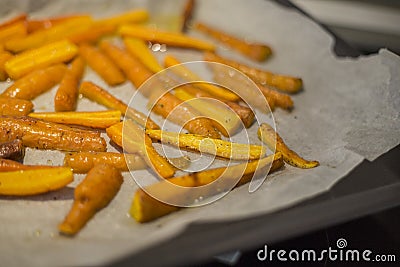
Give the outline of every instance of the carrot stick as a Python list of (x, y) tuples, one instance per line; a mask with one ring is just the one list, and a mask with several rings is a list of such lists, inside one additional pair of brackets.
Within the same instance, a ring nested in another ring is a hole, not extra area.
[(67, 68), (64, 64), (58, 64), (46, 68), (34, 71), (16, 81), (1, 94), (0, 96), (6, 97), (10, 97), (28, 100), (31, 100), (50, 89), (61, 81)]
[(225, 45), (230, 47), (240, 52), (240, 53), (253, 60), (261, 62), (268, 58), (272, 53), (271, 49), (268, 45), (257, 43), (250, 43), (246, 41), (229, 34), (225, 33), (218, 29), (212, 27), (203, 23), (199, 22), (195, 24), (194, 28), (212, 37)]
[(215, 49), (214, 44), (176, 32), (172, 32), (164, 31), (148, 27), (133, 25), (122, 25), (119, 30), (119, 34), (125, 37), (133, 37), (141, 39), (152, 42), (157, 42), (157, 43), (186, 48), (190, 48), (195, 49), (207, 51), (214, 51)]
[(4, 28), (17, 23), (20, 22), (25, 22), (27, 18), (27, 14), (26, 13), (22, 13), (22, 14), (17, 15), (7, 20), (0, 24), (0, 30), (2, 30)]
[(66, 22), (70, 20), (80, 19), (81, 18), (85, 19), (91, 16), (83, 14), (70, 14), (72, 15), (61, 16), (42, 19), (30, 19), (26, 21), (27, 25), (28, 33), (31, 33), (40, 30), (48, 29), (58, 24)]
[(82, 44), (79, 48), (79, 52), (82, 57), (94, 71), (102, 77), (104, 81), (108, 84), (112, 86), (120, 84), (125, 82), (125, 76), (112, 60), (106, 55), (102, 52), (96, 48), (87, 44)]
[(33, 104), (31, 101), (20, 99), (5, 97), (0, 97), (0, 114), (1, 116), (5, 115), (10, 116), (22, 116), (27, 115), (31, 112), (33, 108)]
[(155, 73), (156, 73), (163, 70), (163, 67), (161, 67), (157, 60), (154, 56), (151, 51), (145, 43), (144, 41), (136, 38), (131, 38), (127, 37), (125, 38), (124, 39), (124, 43), (127, 50), (130, 53), (137, 58), (150, 70)]
[(0, 28), (0, 44), (3, 44), (10, 40), (13, 40), (25, 37), (27, 35), (27, 31), (26, 26), (24, 21), (18, 21), (16, 22), (11, 24)]
[(5, 63), (12, 58), (13, 58), (13, 55), (10, 53), (6, 51), (0, 51), (0, 81), (5, 81), (9, 76), (5, 69)]
[(130, 118), (143, 127), (149, 129), (159, 129), (159, 126), (155, 122), (145, 115), (137, 110), (127, 106), (126, 104), (112, 95), (102, 88), (94, 84), (95, 83), (85, 81), (81, 84), (80, 91), (81, 94), (89, 99), (107, 107), (111, 109), (115, 109), (120, 111), (124, 115), (129, 118)]
[(67, 39), (76, 44), (91, 43), (95, 43), (100, 39), (103, 37), (114, 34), (116, 30), (116, 26), (104, 24), (105, 25), (94, 25), (88, 29), (82, 32), (80, 32), (67, 36)]
[(112, 166), (105, 164), (100, 164), (94, 166), (89, 172), (81, 183), (75, 188), (73, 205), (64, 220), (59, 226), (60, 233), (71, 236), (77, 234), (96, 213), (107, 206), (112, 200), (118, 192), (123, 182), (123, 178), (119, 170)]
[(195, 0), (187, 0), (183, 11), (182, 19), (181, 32), (184, 33), (187, 31), (188, 25), (190, 22), (192, 18), (193, 12), (195, 5)]

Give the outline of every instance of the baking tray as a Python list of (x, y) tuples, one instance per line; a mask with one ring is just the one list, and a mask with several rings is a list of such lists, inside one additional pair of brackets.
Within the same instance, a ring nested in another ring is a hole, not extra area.
[[(250, 218), (213, 223), (193, 223), (178, 235), (163, 242), (112, 263), (110, 266), (182, 266), (197, 263), (208, 260), (213, 256), (231, 251), (255, 249), (266, 244), (270, 244), (358, 218), (400, 205), (400, 166), (398, 162), (400, 155), (400, 145), (388, 152), (372, 162), (365, 160), (345, 177), (327, 192), (289, 208), (275, 212)], [(334, 52), (337, 56), (358, 57), (360, 53), (334, 34), (326, 26), (320, 25), (335, 38)], [(311, 19), (316, 21), (288, 0), (276, 0), (274, 1), (288, 7), (296, 9)]]

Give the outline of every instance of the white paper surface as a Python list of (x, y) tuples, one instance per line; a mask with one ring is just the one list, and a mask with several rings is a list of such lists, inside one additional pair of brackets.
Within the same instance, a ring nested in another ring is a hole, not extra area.
[[(305, 91), (293, 96), (295, 108), (291, 113), (277, 109), (274, 113), (277, 129), (288, 145), (306, 158), (319, 160), (322, 165), (314, 169), (302, 170), (288, 166), (283, 170), (271, 175), (255, 193), (250, 194), (246, 185), (234, 190), (218, 202), (199, 208), (185, 209), (147, 224), (139, 224), (127, 215), (132, 197), (137, 187), (129, 174), (125, 174), (125, 181), (119, 193), (109, 206), (98, 213), (76, 237), (68, 238), (58, 235), (57, 226), (69, 210), (73, 196), (73, 186), (84, 177), (77, 174), (75, 183), (62, 190), (44, 195), (26, 198), (16, 198), (0, 197), (0, 263), (5, 266), (79, 266), (106, 263), (129, 253), (135, 253), (180, 232), (188, 223), (193, 222), (241, 218), (269, 212), (292, 205), (326, 191), (355, 167), (365, 158), (372, 160), (400, 143), (400, 122), (399, 57), (384, 49), (379, 54), (356, 59), (336, 58), (331, 51), (333, 44), (333, 39), (317, 25), (294, 11), (280, 7), (268, 1), (208, 0), (198, 2), (195, 18), (245, 38), (269, 43), (276, 53), (267, 63), (256, 64), (219, 46), (219, 53), (273, 71), (302, 77), (305, 85)], [(106, 16), (137, 7), (151, 7), (155, 2), (137, 1), (4, 1), (0, 16), (7, 17), (22, 11), (27, 11), (37, 18), (76, 12), (88, 12), (97, 17)], [(28, 149), (25, 162), (29, 164), (61, 164), (63, 157), (60, 152), (36, 151)], [(36, 111), (52, 110), (54, 90), (34, 100)], [(118, 97), (125, 100), (130, 98), (132, 93), (131, 85), (126, 84), (110, 90)], [(200, 60), (200, 54), (172, 49), (175, 55), (187, 60)], [(104, 108), (85, 99), (79, 101), (79, 110), (99, 110)], [(88, 71), (85, 80), (90, 80), (107, 87), (94, 73)], [(203, 35), (190, 33), (205, 39)], [(2, 84), (1, 90), (7, 86)]]

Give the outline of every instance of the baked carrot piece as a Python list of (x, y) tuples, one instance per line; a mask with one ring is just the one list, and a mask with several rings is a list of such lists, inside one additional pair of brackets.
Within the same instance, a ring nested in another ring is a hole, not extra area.
[(107, 134), (112, 141), (124, 149), (127, 153), (139, 153), (146, 162), (148, 166), (154, 170), (159, 176), (164, 178), (168, 178), (173, 176), (175, 172), (175, 168), (168, 162), (168, 160), (159, 154), (157, 152), (152, 145), (152, 141), (139, 126), (129, 120), (124, 120), (126, 121), (114, 125), (106, 129)]
[[(188, 189), (205, 186), (220, 179), (229, 179), (230, 175), (234, 176), (240, 173), (242, 174), (240, 180), (231, 182), (237, 182), (237, 186), (247, 183), (253, 178), (254, 174), (264, 170), (269, 174), (281, 168), (284, 164), (281, 153), (278, 153), (262, 159), (250, 162), (227, 167), (212, 169), (207, 170), (178, 177), (171, 178), (165, 181), (161, 181), (155, 184), (148, 186), (144, 189), (139, 189), (135, 192), (129, 213), (136, 221), (142, 223), (151, 221), (180, 209), (180, 207), (170, 205), (154, 198), (151, 195), (155, 196), (163, 201), (180, 200), (187, 205), (194, 204), (189, 202), (196, 199), (200, 196), (205, 197), (221, 193), (214, 188), (200, 188), (198, 193)], [(220, 190), (224, 190), (222, 181)], [(186, 187), (187, 189), (183, 191), (181, 187)], [(175, 184), (178, 188), (174, 187)]]
[(66, 151), (106, 151), (106, 141), (101, 137), (99, 132), (78, 129), (55, 123), (50, 122), (46, 122), (36, 119), (24, 116), (20, 117), (12, 116), (0, 116), (0, 142), (6, 142), (18, 139), (22, 139), (24, 146), (39, 149), (48, 149)]
[(123, 24), (142, 23), (147, 21), (149, 17), (149, 12), (145, 9), (134, 9), (111, 17), (100, 19), (96, 21), (95, 22), (95, 26), (110, 25), (116, 27)]
[(33, 104), (31, 101), (20, 99), (5, 97), (0, 97), (0, 116), (6, 115), (9, 116), (22, 116), (27, 115), (31, 112), (33, 108)]
[(91, 27), (93, 22), (92, 18), (89, 16), (81, 16), (79, 17), (75, 17), (59, 23), (47, 29), (39, 30), (32, 33), (22, 38), (14, 39), (5, 42), (5, 49), (12, 52), (17, 53), (26, 50), (35, 48), (54, 42), (64, 39), (68, 36), (76, 33), (84, 31)]
[(163, 70), (164, 68), (159, 64), (157, 60), (143, 40), (135, 38), (134, 38), (127, 37), (123, 39), (126, 50), (141, 61), (148, 69), (155, 73), (156, 73)]
[(5, 21), (0, 24), (0, 30), (1, 30), (11, 25), (15, 24), (19, 22), (26, 22), (27, 16), (27, 14), (26, 13), (22, 13), (20, 14), (15, 16)]
[[(272, 103), (273, 103), (274, 108), (276, 106), (281, 108), (283, 109), (290, 110), (293, 108), (294, 104), (292, 98), (288, 95), (277, 91), (272, 89), (267, 86), (262, 85), (258, 85), (258, 87), (262, 93), (266, 98), (268, 102), (268, 103)], [(271, 104), (270, 105), (271, 108)]]
[(49, 167), (47, 168), (42, 168), (22, 170), (14, 171), (0, 172), (0, 195), (15, 196), (27, 196), (40, 194), (59, 189), (67, 185), (73, 181), (73, 174), (70, 168), (62, 167)]
[(170, 70), (190, 82), (194, 82), (191, 85), (199, 88), (221, 99), (228, 101), (233, 101), (235, 102), (240, 100), (240, 97), (234, 93), (224, 88), (205, 82), (202, 83), (203, 79), (193, 72), (190, 69), (183, 65), (178, 65), (182, 63), (178, 59), (171, 55), (167, 55), (164, 59), (164, 63), (165, 67), (169, 67), (176, 66)]
[[(16, 171), (21, 170), (36, 169), (45, 167), (49, 167), (51, 166), (39, 165), (25, 165), (16, 161), (9, 159), (1, 159), (0, 157), (0, 172)], [(18, 140), (20, 139), (15, 139)]]
[(127, 171), (134, 170), (145, 169), (147, 166), (146, 162), (138, 155), (134, 154), (118, 153), (114, 152), (78, 152), (74, 153), (69, 153), (65, 155), (64, 162), (64, 166), (69, 167), (73, 170), (74, 173), (86, 173), (96, 165), (99, 164), (107, 164), (112, 166), (116, 168), (121, 171)]
[(108, 85), (113, 86), (120, 84), (125, 82), (125, 76), (114, 62), (105, 54), (93, 46), (86, 44), (81, 44), (79, 47), (79, 52), (82, 57), (87, 63)]
[(13, 55), (10, 53), (6, 51), (0, 51), (0, 81), (6, 81), (9, 76), (5, 69), (5, 63), (12, 58), (13, 58)]
[(58, 64), (46, 68), (34, 71), (16, 81), (1, 94), (0, 97), (9, 97), (23, 99), (27, 100), (31, 100), (43, 93), (49, 90), (61, 81), (67, 68), (65, 64)]
[(114, 34), (116, 30), (116, 26), (112, 25), (102, 24), (104, 25), (94, 25), (88, 29), (82, 32), (80, 32), (67, 36), (67, 39), (76, 44), (90, 43), (93, 44), (100, 40), (103, 37), (108, 36)]
[(296, 93), (302, 89), (302, 80), (301, 78), (284, 75), (272, 73), (272, 72), (255, 68), (220, 56), (213, 53), (204, 53), (204, 60), (216, 62), (224, 64), (232, 67), (242, 72), (248, 76), (257, 83), (264, 85), (269, 85), (274, 87), (287, 93)]
[(261, 62), (265, 60), (272, 54), (272, 50), (268, 45), (259, 43), (255, 43), (249, 42), (239, 38), (215, 28), (200, 22), (198, 22), (193, 26), (197, 30), (204, 33), (225, 45), (239, 52), (243, 55), (251, 59), (256, 61)]
[(91, 16), (90, 15), (84, 14), (72, 14), (70, 15), (60, 16), (42, 19), (29, 19), (26, 21), (27, 25), (28, 33), (31, 33), (40, 30), (48, 29), (58, 24), (66, 22), (69, 20), (80, 19), (82, 18), (85, 19)]
[(119, 122), (121, 117), (121, 112), (118, 110), (109, 110), (105, 111), (79, 112), (70, 111), (62, 112), (39, 112), (31, 113), (27, 116), (34, 118), (40, 119), (46, 121), (58, 123), (63, 124), (68, 124), (81, 126), (100, 129), (105, 129)]
[(173, 32), (160, 30), (148, 27), (135, 25), (123, 25), (118, 29), (119, 34), (125, 37), (133, 37), (141, 39), (146, 41), (155, 42), (172, 46), (202, 50), (207, 51), (215, 51), (215, 45), (211, 43), (195, 38), (189, 36), (178, 32)]
[(96, 213), (108, 205), (117, 194), (123, 182), (123, 178), (120, 171), (111, 165), (103, 164), (98, 164), (93, 167), (86, 176), (84, 180), (75, 188), (74, 195), (74, 202), (69, 212), (62, 223), (58, 227), (60, 233), (71, 236), (77, 234)]
[(0, 143), (0, 159), (20, 160), (24, 159), (25, 152), (25, 148), (23, 145), (22, 141), (20, 139), (16, 139), (11, 141), (7, 142)]
[(279, 135), (270, 125), (266, 123), (262, 123), (259, 128), (257, 133), (260, 140), (264, 142), (272, 151), (276, 150), (278, 152), (282, 153), (283, 158), (285, 162), (295, 167), (307, 169), (308, 168), (313, 168), (319, 165), (319, 161), (312, 161), (306, 160), (301, 157), (295, 152), (289, 148), (287, 146)]
[(45, 68), (49, 66), (69, 61), (77, 55), (78, 51), (78, 47), (72, 43), (66, 40), (62, 40), (57, 42), (51, 43), (32, 50), (26, 51), (15, 56), (9, 60), (5, 64), (5, 69), (9, 76), (13, 79), (17, 79), (33, 71)]
[(184, 7), (182, 17), (181, 32), (184, 33), (187, 31), (188, 25), (190, 22), (192, 18), (194, 7), (195, 9), (195, 0), (187, 0)]
[(59, 112), (64, 111), (73, 111), (76, 109), (79, 92), (79, 84), (83, 76), (85, 68), (85, 64), (84, 60), (80, 57), (76, 57), (72, 62), (70, 68), (66, 70), (66, 71), (61, 81), (54, 98), (54, 105), (55, 111)]
[(25, 37), (27, 34), (27, 29), (24, 21), (19, 21), (6, 26), (0, 28), (0, 44), (4, 44), (8, 41), (10, 40), (14, 40)]
[(127, 106), (125, 103), (115, 97), (105, 90), (99, 86), (91, 82), (85, 81), (80, 85), (80, 93), (85, 97), (109, 108), (119, 110), (122, 114), (131, 119), (143, 127), (149, 129), (158, 129), (160, 128), (155, 122), (145, 115), (137, 110)]

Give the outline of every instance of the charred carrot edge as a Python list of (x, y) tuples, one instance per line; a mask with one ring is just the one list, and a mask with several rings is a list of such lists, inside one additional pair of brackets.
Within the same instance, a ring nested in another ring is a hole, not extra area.
[(125, 37), (128, 36), (137, 38), (152, 42), (156, 42), (167, 45), (201, 50), (208, 51), (215, 51), (215, 45), (211, 43), (195, 38), (176, 32), (172, 32), (164, 31), (148, 27), (132, 25), (123, 25), (118, 30), (119, 34)]
[(195, 0), (187, 0), (184, 7), (182, 17), (181, 32), (184, 33), (187, 31), (188, 25), (190, 22), (192, 18), (193, 13), (195, 6)]
[(194, 25), (194, 28), (212, 37), (222, 43), (240, 52), (240, 53), (253, 60), (261, 62), (268, 58), (272, 53), (271, 49), (268, 45), (264, 44), (256, 43), (250, 43), (242, 39), (236, 37), (232, 35), (226, 33), (220, 30), (210, 26), (199, 22)]
[(289, 164), (295, 167), (302, 168), (313, 168), (319, 165), (319, 161), (312, 161), (306, 160), (301, 157), (295, 152), (289, 148), (287, 146), (279, 135), (271, 126), (266, 123), (262, 123), (259, 128), (257, 133), (260, 140), (262, 141), (272, 150), (276, 149), (277, 152), (281, 152), (283, 156), (284, 161)]
[(31, 100), (50, 89), (61, 81), (67, 68), (64, 64), (58, 64), (46, 68), (34, 71), (16, 81), (1, 94), (0, 96)]
[(23, 116), (28, 114), (32, 111), (33, 107), (33, 103), (31, 101), (20, 99), (5, 97), (0, 97), (0, 115), (3, 116), (3, 115), (10, 116)]
[(253, 80), (257, 83), (264, 85), (269, 85), (274, 87), (287, 93), (294, 93), (299, 92), (302, 88), (302, 79), (296, 77), (288, 76), (277, 74), (264, 70), (254, 68), (249, 66), (220, 56), (213, 53), (204, 53), (204, 59), (208, 61), (212, 61), (221, 63), (232, 67), (242, 72), (247, 75)]
[(57, 90), (56, 94), (54, 98), (54, 107), (56, 112), (65, 111), (72, 111), (76, 109), (78, 96), (79, 92), (79, 83), (83, 76), (85, 68), (85, 64), (84, 60), (80, 57), (76, 57), (73, 61), (70, 68), (66, 71)]
[(20, 139), (16, 139), (11, 141), (7, 142), (0, 143), (0, 158), (3, 159), (17, 160), (21, 160), (24, 158), (25, 152), (25, 148), (23, 145), (22, 141)]
[[(284, 164), (281, 153), (277, 153), (277, 154), (258, 160), (233, 166), (207, 170), (183, 176), (171, 178), (166, 181), (161, 181), (155, 184), (149, 186), (144, 189), (140, 189), (135, 192), (129, 213), (136, 221), (141, 223), (148, 222), (178, 210), (181, 208), (175, 206), (169, 205), (154, 198), (146, 192), (160, 194), (166, 198), (173, 195), (174, 199), (181, 198), (191, 199), (194, 196), (189, 194), (192, 192), (188, 190), (184, 192), (181, 191), (173, 192), (171, 184), (183, 187), (198, 187), (209, 184), (217, 180), (225, 171), (238, 169), (238, 167), (243, 174), (236, 186), (239, 186), (249, 182), (253, 178), (253, 174), (261, 169), (270, 167), (269, 174), (281, 168)], [(207, 195), (201, 195), (203, 196), (215, 194), (215, 192), (209, 192), (202, 190)]]
[(99, 50), (93, 46), (86, 44), (81, 44), (79, 47), (79, 52), (82, 57), (93, 70), (108, 84), (114, 86), (125, 82), (125, 76), (118, 67), (109, 57)]
[(99, 86), (91, 82), (85, 81), (80, 85), (80, 93), (85, 97), (109, 108), (118, 110), (124, 115), (129, 118), (130, 118), (143, 127), (149, 129), (158, 129), (160, 128), (155, 122), (145, 115), (135, 109), (129, 107), (123, 102), (115, 97)]
[(74, 202), (69, 212), (62, 223), (58, 227), (60, 233), (72, 236), (78, 233), (95, 214), (100, 210), (106, 207), (111, 202), (118, 192), (123, 182), (123, 178), (120, 171), (114, 167), (106, 164), (98, 164), (93, 167), (86, 176), (84, 180), (75, 188), (74, 195)]

